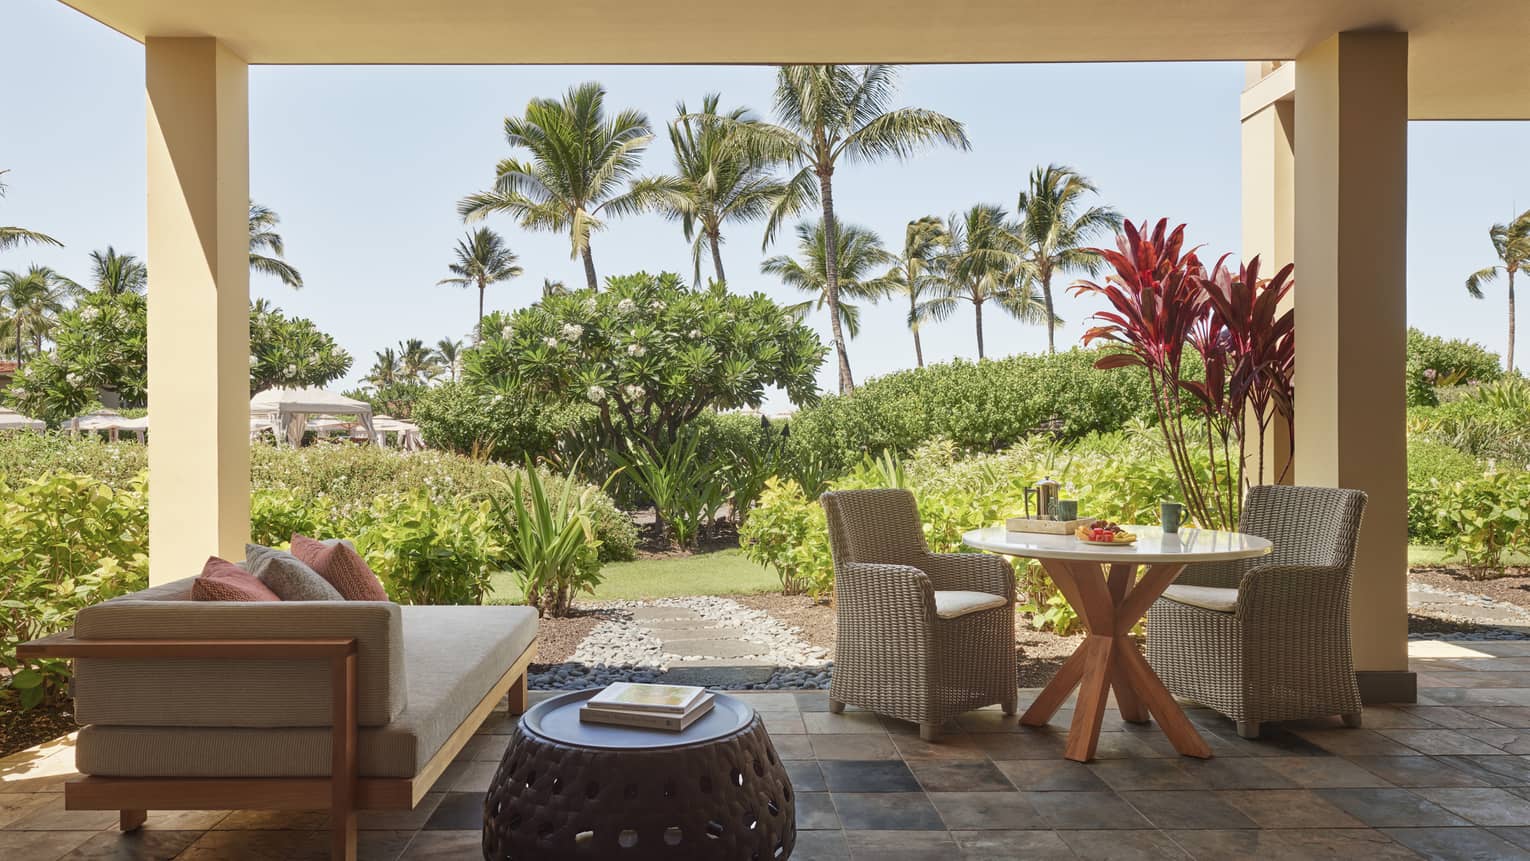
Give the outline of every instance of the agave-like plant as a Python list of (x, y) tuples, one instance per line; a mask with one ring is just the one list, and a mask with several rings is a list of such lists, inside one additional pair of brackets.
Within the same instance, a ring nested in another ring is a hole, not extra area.
[(595, 492), (594, 487), (578, 488), (576, 462), (560, 493), (551, 493), (529, 456), (522, 471), (513, 474), (504, 492), (493, 497), (493, 509), (511, 538), (506, 547), (506, 563), (515, 570), (527, 602), (537, 607), (541, 614), (562, 617), (567, 615), (576, 591), (592, 591), (600, 581), (596, 556), (600, 543), (592, 524)]
[[(1245, 463), (1250, 444), (1259, 447), (1257, 481), (1265, 480), (1264, 441), (1274, 421), (1291, 422), (1293, 414), (1294, 315), (1278, 305), (1292, 287), (1292, 266), (1283, 267), (1272, 279), (1262, 281), (1257, 257), (1233, 274), (1224, 257), (1209, 274), (1194, 251), (1184, 248), (1184, 224), (1169, 231), (1166, 218), (1152, 228), (1125, 223), (1116, 249), (1094, 249), (1113, 271), (1102, 284), (1081, 280), (1072, 285), (1075, 294), (1100, 294), (1112, 307), (1093, 316), (1099, 323), (1085, 333), (1084, 344), (1100, 341), (1119, 347), (1096, 361), (1098, 369), (1142, 366), (1148, 373), (1158, 421), (1187, 506), (1198, 523), (1214, 529), (1236, 525), (1241, 497), (1249, 478)], [(1203, 431), (1212, 466), (1209, 480), (1197, 467), (1191, 450), (1200, 446)], [(1199, 380), (1183, 374), (1187, 347), (1198, 352), (1205, 372)], [(1187, 421), (1187, 416), (1199, 416), (1204, 426)]]

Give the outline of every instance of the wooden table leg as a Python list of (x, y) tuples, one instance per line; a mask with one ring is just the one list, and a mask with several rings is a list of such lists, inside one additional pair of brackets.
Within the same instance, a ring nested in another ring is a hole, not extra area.
[(1113, 688), (1124, 719), (1143, 722), (1151, 713), (1180, 754), (1209, 759), (1211, 751), (1127, 635), (1183, 567), (1176, 565), (1151, 565), (1140, 580), (1132, 582), (1133, 565), (1112, 564), (1108, 581), (1096, 563), (1042, 560), (1045, 568), (1078, 615), (1089, 635), (1020, 720), (1027, 726), (1041, 726), (1049, 720), (1076, 686), (1079, 690), (1065, 752), (1068, 759), (1085, 763), (1094, 757), (1109, 694)]

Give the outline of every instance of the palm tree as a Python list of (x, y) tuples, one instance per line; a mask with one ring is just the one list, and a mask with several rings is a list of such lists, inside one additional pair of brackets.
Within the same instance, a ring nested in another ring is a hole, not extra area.
[(678, 117), (668, 128), (678, 174), (679, 190), (663, 203), (668, 217), (681, 220), (685, 238), (692, 243), (694, 282), (700, 285), (702, 257), (710, 254), (718, 283), (726, 282), (720, 251), (722, 223), (729, 220), (751, 221), (768, 215), (776, 201), (786, 192), (786, 186), (774, 176), (769, 166), (732, 144), (729, 128), (716, 122), (721, 115), (734, 125), (756, 122), (746, 108), (737, 108), (724, 115), (718, 114), (719, 94), (706, 94), (700, 113), (689, 113), (684, 102), (677, 104)]
[(607, 121), (604, 108), (605, 90), (599, 83), (590, 82), (571, 88), (561, 100), (533, 99), (527, 105), (524, 117), (507, 117), (503, 126), (510, 147), (530, 150), (529, 162), (507, 157), (498, 163), (494, 189), (463, 197), (457, 209), (465, 220), (476, 220), (498, 211), (516, 216), (525, 229), (569, 232), (572, 256), (582, 257), (589, 289), (597, 289), (598, 283), (591, 248), (591, 234), (604, 226), (603, 215), (618, 217), (644, 211), (659, 204), (677, 189), (673, 178), (633, 177), (640, 166), (642, 154), (653, 137), (646, 114), (633, 109), (622, 110)]
[(544, 281), (542, 287), (542, 297), (545, 298), (570, 292), (564, 282), (560, 280), (544, 277)]
[(451, 381), (456, 382), (459, 369), (463, 346), (462, 342), (449, 338), (443, 338), (436, 343), (435, 354), (436, 358), (447, 371)]
[(375, 363), (364, 380), (378, 388), (393, 384), (402, 374), (401, 365), (397, 354), (394, 349), (389, 348), (375, 353)]
[(250, 271), (274, 276), (291, 288), (300, 290), (303, 286), (302, 278), (297, 269), (284, 260), (284, 240), (276, 230), (281, 218), (272, 210), (250, 201), (248, 214), (250, 254), (249, 261)]
[[(48, 235), (20, 227), (10, 227), (0, 226), (0, 252), (24, 244), (46, 244), (62, 247), (62, 243)], [(0, 198), (4, 197), (6, 184), (0, 179)], [(0, 170), (0, 177), (9, 172), (9, 170)]]
[[(1019, 193), (1014, 236), (1020, 246), (1030, 275), (1039, 285), (1045, 308), (1046, 319), (1056, 319), (1051, 280), (1056, 273), (1072, 270), (1094, 275), (1100, 264), (1100, 257), (1085, 246), (1102, 230), (1116, 230), (1122, 217), (1112, 208), (1096, 206), (1079, 211), (1084, 194), (1097, 193), (1097, 189), (1088, 179), (1069, 167), (1052, 164), (1033, 171), (1029, 179), (1029, 190)], [(1048, 354), (1055, 353), (1055, 324), (1047, 327)]]
[(928, 299), (942, 286), (937, 264), (940, 249), (948, 240), (944, 223), (936, 216), (926, 216), (909, 222), (906, 228), (904, 246), (893, 267), (884, 279), (892, 291), (905, 296), (909, 302), (908, 325), (913, 337), (917, 367), (924, 367), (920, 331), (921, 324), (932, 320), (931, 306)]
[(94, 289), (114, 296), (128, 293), (141, 294), (145, 292), (147, 281), (147, 270), (144, 263), (131, 254), (119, 254), (111, 245), (103, 251), (91, 251), (90, 256)]
[[(761, 262), (761, 273), (777, 276), (784, 284), (813, 295), (810, 300), (787, 307), (788, 311), (803, 316), (812, 310), (829, 307), (834, 315), (836, 332), (842, 327), (852, 339), (859, 334), (860, 308), (856, 305), (842, 300), (830, 307), (828, 300), (828, 269), (830, 256), (826, 252), (826, 232), (821, 221), (800, 223), (796, 228), (800, 261), (782, 254)], [(895, 258), (883, 249), (879, 237), (868, 229), (846, 223), (838, 233), (839, 296), (874, 301), (887, 295), (890, 286), (884, 277), (868, 277), (870, 273), (893, 262)]]
[(971, 148), (961, 123), (937, 112), (916, 108), (889, 108), (896, 91), (896, 66), (799, 65), (779, 67), (775, 97), (776, 124), (734, 121), (722, 116), (715, 121), (732, 132), (735, 144), (763, 161), (782, 163), (798, 171), (787, 180), (787, 191), (777, 202), (766, 224), (765, 241), (767, 246), (785, 219), (811, 204), (819, 203), (831, 251), (825, 262), (825, 297), (835, 342), (841, 392), (854, 391), (854, 382), (842, 333), (839, 313), (840, 265), (834, 250), (839, 248), (832, 179), (840, 160), (869, 162), (888, 157), (905, 158), (929, 143), (943, 143), (963, 149)]
[(1515, 305), (1514, 282), (1516, 273), (1523, 269), (1530, 269), (1530, 209), (1506, 224), (1494, 224), (1489, 231), (1490, 240), (1500, 263), (1480, 270), (1469, 276), (1465, 284), (1467, 290), (1473, 298), (1483, 299), (1482, 285), (1495, 280), (1501, 274), (1506, 275), (1508, 306), (1508, 341), (1506, 355), (1506, 368), (1511, 375), (1514, 371), (1515, 353)]
[(488, 228), (482, 227), (468, 233), (455, 247), (456, 262), (447, 266), (455, 276), (437, 281), (438, 285), (452, 285), (478, 288), (478, 322), (475, 329), (477, 340), (482, 341), (481, 330), (486, 288), (491, 284), (501, 283), (523, 274), (523, 268), (517, 264), (518, 256), (506, 246), (502, 237)]
[(8, 328), (14, 336), (15, 358), (19, 367), (24, 361), (24, 338), (29, 335), (34, 339), (35, 353), (41, 353), (44, 338), (51, 329), (58, 313), (65, 309), (67, 299), (80, 291), (79, 285), (48, 267), (33, 265), (24, 273), (12, 271), (0, 272), (0, 306), (9, 310)]
[(439, 374), (440, 369), (433, 351), (425, 345), (422, 339), (412, 338), (399, 342), (397, 354), (399, 359), (399, 373), (406, 382), (426, 382)]
[(1049, 319), (1042, 298), (1033, 288), (1025, 263), (1013, 240), (1012, 229), (1002, 207), (978, 203), (963, 213), (954, 213), (947, 220), (945, 245), (938, 263), (943, 282), (942, 295), (925, 302), (925, 312), (931, 320), (941, 320), (950, 315), (962, 300), (974, 307), (978, 359), (985, 358), (983, 307), (990, 300), (1022, 322), (1043, 323)]

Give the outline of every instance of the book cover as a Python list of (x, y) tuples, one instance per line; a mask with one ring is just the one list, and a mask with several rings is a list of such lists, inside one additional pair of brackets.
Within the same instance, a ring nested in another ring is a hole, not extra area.
[(655, 729), (679, 732), (683, 730), (712, 710), (715, 703), (711, 694), (707, 694), (690, 711), (682, 715), (671, 715), (660, 713), (611, 709), (591, 708), (588, 704), (580, 708), (580, 722), (645, 729)]
[(650, 712), (673, 715), (683, 714), (697, 703), (705, 692), (704, 688), (693, 686), (644, 684), (634, 683), (613, 683), (591, 698), (586, 704), (587, 708)]

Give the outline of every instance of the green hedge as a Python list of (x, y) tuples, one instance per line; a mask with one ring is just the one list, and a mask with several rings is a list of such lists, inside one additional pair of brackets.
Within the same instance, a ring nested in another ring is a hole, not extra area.
[(527, 455), (538, 457), (551, 453), (564, 435), (584, 427), (593, 415), (594, 405), (543, 406), (530, 399), (498, 395), (461, 382), (448, 382), (427, 389), (414, 401), (412, 420), (420, 426), (423, 437), (429, 446), (466, 455), (472, 455), (513, 463), (521, 462)]
[(1134, 419), (1152, 417), (1152, 403), (1145, 375), (1132, 368), (1105, 372), (1092, 368), (1097, 352), (1075, 349), (1052, 356), (1022, 355), (974, 363), (960, 360), (892, 374), (866, 382), (851, 395), (826, 397), (819, 405), (802, 411), (790, 424), (788, 451), (793, 462), (819, 462), (832, 474), (841, 474), (854, 466), (865, 453), (887, 450), (906, 453), (927, 441), (942, 437), (971, 452), (997, 451), (1041, 430), (1066, 440), (1118, 429)]
[(1495, 381), (1503, 376), (1499, 355), (1471, 341), (1456, 339), (1450, 340), (1425, 333), (1415, 328), (1409, 328), (1407, 335), (1407, 397), (1410, 406), (1434, 406), (1440, 402), (1437, 388)]
[(1441, 517), (1441, 506), (1447, 490), (1462, 482), (1480, 478), (1484, 473), (1483, 465), (1469, 455), (1447, 445), (1425, 438), (1413, 437), (1408, 442), (1408, 515), (1410, 539), (1418, 543), (1435, 544), (1444, 542), (1449, 536)]

